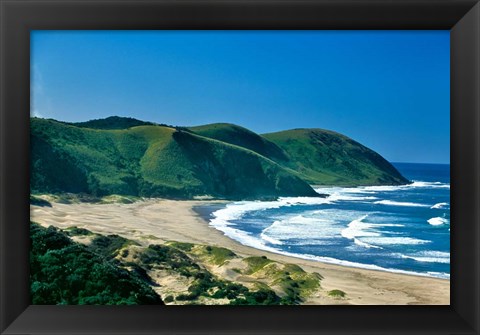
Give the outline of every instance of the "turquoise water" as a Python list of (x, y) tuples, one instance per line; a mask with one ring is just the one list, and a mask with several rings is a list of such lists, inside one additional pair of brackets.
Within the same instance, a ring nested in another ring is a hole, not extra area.
[(413, 181), (411, 185), (395, 186), (379, 186), (347, 188), (339, 187), (314, 187), (319, 193), (328, 194), (328, 198), (281, 198), (276, 201), (235, 202), (216, 210), (210, 214), (210, 224), (232, 238), (243, 244), (257, 248), (298, 257), (343, 265), (445, 278), (450, 278), (450, 165), (395, 163), (396, 168), (407, 178)]

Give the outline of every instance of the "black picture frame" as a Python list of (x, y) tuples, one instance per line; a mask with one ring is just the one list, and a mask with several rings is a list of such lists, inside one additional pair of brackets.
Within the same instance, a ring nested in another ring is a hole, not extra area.
[[(0, 178), (0, 333), (5, 334), (282, 334), (480, 334), (479, 251), (480, 92), (480, 5), (477, 0), (346, 0), (263, 0), (259, 1), (239, 0), (180, 0), (176, 1), (92, 0), (0, 0), (1, 47)], [(451, 306), (305, 306), (251, 307), (141, 306), (119, 307), (97, 306), (30, 306), (28, 273), (29, 235), (29, 159), (30, 65), (29, 32), (36, 29), (415, 29), (451, 29), (451, 233)]]

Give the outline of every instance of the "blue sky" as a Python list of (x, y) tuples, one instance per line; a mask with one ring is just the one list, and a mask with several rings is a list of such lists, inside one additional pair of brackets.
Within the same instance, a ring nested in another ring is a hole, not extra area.
[(218, 122), (235, 123), (259, 133), (264, 133), (296, 128), (323, 128), (340, 132), (375, 150), (392, 162), (449, 163), (450, 120), (449, 31), (33, 31), (31, 37), (31, 114), (66, 121), (82, 121), (116, 115), (169, 124), (187, 126)]

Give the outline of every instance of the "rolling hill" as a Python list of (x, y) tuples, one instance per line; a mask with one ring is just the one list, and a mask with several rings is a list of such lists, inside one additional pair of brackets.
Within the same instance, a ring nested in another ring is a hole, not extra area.
[(222, 123), (216, 123), (207, 125), (194, 127), (189, 127), (188, 129), (196, 134), (246, 148), (273, 160), (281, 163), (287, 161), (289, 159), (285, 152), (275, 144), (269, 141), (263, 137), (247, 129), (234, 124)]
[(352, 186), (365, 185), (392, 185), (405, 184), (410, 182), (398, 172), (395, 167), (374, 151), (343, 135), (332, 131), (320, 129), (296, 129), (266, 134), (262, 136), (283, 149), (289, 159), (286, 165), (297, 172), (300, 177), (311, 184)]
[(31, 118), (31, 189), (33, 193), (84, 193), (100, 196), (115, 194), (186, 199), (202, 196), (225, 199), (269, 199), (281, 196), (319, 196), (309, 184), (342, 185), (361, 185), (400, 184), (408, 182), (388, 162), (375, 152), (340, 134), (322, 130), (293, 130), (261, 136), (240, 126), (229, 124), (214, 124), (189, 128), (160, 125), (128, 118), (110, 117), (110, 118), (77, 123), (67, 123), (49, 119)]
[(319, 196), (307, 183), (277, 163), (255, 152), (245, 148), (195, 134), (188, 131), (157, 125), (146, 125), (130, 127), (125, 129), (108, 129), (86, 128), (51, 120), (31, 118), (31, 192), (57, 193), (61, 192), (86, 193), (101, 196), (112, 194), (118, 194), (188, 199), (197, 196), (206, 196), (228, 199), (255, 199), (272, 198), (280, 196)]
[(335, 185), (348, 186), (371, 185), (392, 185), (409, 183), (392, 165), (376, 152), (341, 134), (331, 131), (320, 129), (297, 129), (267, 134), (259, 135), (247, 129), (236, 125), (223, 123), (217, 123), (196, 127), (187, 128), (197, 134), (247, 148), (270, 159), (287, 168), (294, 174), (313, 185)]

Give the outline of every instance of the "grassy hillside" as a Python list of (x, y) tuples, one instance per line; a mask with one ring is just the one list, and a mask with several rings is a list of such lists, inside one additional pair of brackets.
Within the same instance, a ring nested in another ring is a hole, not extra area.
[(394, 167), (378, 154), (347, 137), (334, 132), (317, 129), (295, 129), (261, 136), (241, 127), (230, 124), (216, 124), (187, 128), (158, 125), (129, 118), (111, 117), (106, 119), (73, 124), (37, 118), (31, 118), (31, 188), (34, 193), (82, 193), (98, 196), (114, 194), (137, 196), (178, 198), (184, 199), (199, 196), (229, 199), (261, 199), (282, 196), (319, 196), (309, 185), (394, 185), (408, 182)]
[(392, 165), (376, 152), (345, 136), (335, 132), (321, 129), (296, 129), (266, 134), (262, 136), (284, 150), (290, 159), (284, 164), (296, 171), (301, 178), (312, 184), (353, 186), (358, 185), (393, 185), (409, 183)]
[(400, 184), (408, 182), (395, 168), (378, 154), (343, 135), (330, 131), (318, 129), (298, 129), (269, 134), (259, 135), (239, 126), (225, 123), (218, 123), (188, 128), (197, 134), (239, 146), (247, 148), (270, 159), (287, 168), (296, 175), (311, 184), (326, 185), (339, 185), (352, 186), (359, 185)]
[[(278, 196), (319, 196), (306, 182), (275, 162), (251, 150), (179, 129), (157, 125), (143, 125), (122, 129), (98, 129), (81, 127), (52, 120), (31, 118), (31, 188), (33, 192), (56, 193), (65, 192), (86, 193), (98, 196), (113, 194), (183, 198), (206, 195), (218, 198), (235, 199), (271, 198)], [(129, 125), (133, 122), (117, 122), (117, 128), (120, 124)]]
[(235, 145), (246, 148), (275, 161), (282, 162), (288, 161), (288, 157), (283, 150), (273, 143), (261, 136), (245, 128), (233, 124), (221, 123), (215, 123), (202, 126), (190, 127), (188, 129), (199, 135), (214, 139)]

